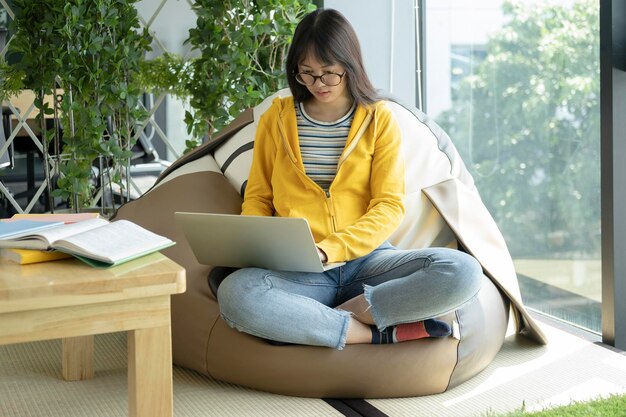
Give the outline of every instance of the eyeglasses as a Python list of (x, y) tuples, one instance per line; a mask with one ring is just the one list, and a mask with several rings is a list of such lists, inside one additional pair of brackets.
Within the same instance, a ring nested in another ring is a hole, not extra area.
[(296, 74), (295, 78), (297, 82), (303, 85), (310, 86), (314, 85), (318, 78), (325, 86), (335, 86), (341, 83), (342, 78), (345, 74), (345, 72), (341, 74), (330, 72), (324, 74), (319, 76), (301, 72)]

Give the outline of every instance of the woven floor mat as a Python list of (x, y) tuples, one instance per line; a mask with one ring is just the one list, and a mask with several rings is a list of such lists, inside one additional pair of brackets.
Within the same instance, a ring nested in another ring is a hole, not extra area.
[[(128, 415), (127, 382), (127, 349), (125, 332), (95, 336), (95, 350), (94, 359), (95, 377), (89, 380), (73, 382), (63, 381), (61, 371), (61, 341), (57, 340), (0, 346), (0, 417), (112, 417)], [(256, 391), (220, 382), (186, 369), (174, 367), (174, 414), (178, 417), (239, 417), (252, 416), (335, 417), (344, 415), (322, 400), (281, 396)]]

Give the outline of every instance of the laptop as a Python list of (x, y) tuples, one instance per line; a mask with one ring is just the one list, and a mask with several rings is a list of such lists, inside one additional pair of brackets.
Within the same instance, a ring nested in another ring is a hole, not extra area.
[(198, 262), (205, 265), (232, 267), (258, 267), (272, 270), (310, 272), (323, 272), (346, 263), (335, 263), (323, 264), (320, 259), (307, 221), (303, 218), (297, 218), (262, 216), (254, 216), (208, 213), (175, 212), (176, 223), (182, 230)]

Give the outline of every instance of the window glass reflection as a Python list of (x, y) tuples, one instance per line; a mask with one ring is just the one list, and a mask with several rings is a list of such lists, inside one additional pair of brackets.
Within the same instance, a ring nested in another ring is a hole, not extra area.
[(598, 2), (593, 0), (561, 1), (503, 1), (499, 0), (459, 1), (426, 0), (426, 111), (449, 133), (473, 176), (483, 199), (504, 234), (518, 271), (524, 299), (528, 306), (600, 333), (600, 173), (599, 46)]

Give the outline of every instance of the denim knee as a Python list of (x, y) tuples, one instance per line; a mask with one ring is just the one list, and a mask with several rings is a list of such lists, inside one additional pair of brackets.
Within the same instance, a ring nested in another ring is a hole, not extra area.
[(246, 268), (235, 272), (226, 278), (218, 290), (218, 297), (221, 316), (230, 327), (262, 338), (282, 342), (333, 347), (341, 350), (345, 342), (350, 313), (333, 309), (312, 298), (280, 288), (276, 288), (272, 280), (278, 273), (256, 268)]
[(455, 261), (457, 271), (457, 276), (462, 276), (464, 279), (464, 286), (466, 289), (468, 296), (472, 296), (477, 294), (481, 288), (483, 275), (482, 267), (476, 258), (471, 255), (461, 251), (455, 251), (457, 255)]
[(246, 317), (254, 313), (255, 309), (253, 305), (255, 299), (256, 287), (265, 285), (265, 281), (261, 278), (263, 274), (263, 270), (252, 268), (245, 268), (234, 272), (226, 278), (219, 286), (217, 297), (221, 315), (226, 318), (228, 323), (235, 321), (245, 320)]
[(469, 255), (457, 250), (445, 248), (432, 248), (425, 251), (427, 262), (421, 262), (421, 268), (417, 267), (414, 271), (408, 274), (374, 286), (364, 285), (364, 295), (370, 306), (370, 311), (377, 326), (381, 330), (390, 325), (415, 321), (436, 317), (448, 313), (457, 309), (474, 298), (481, 288), (482, 280), (482, 268), (476, 259)]

